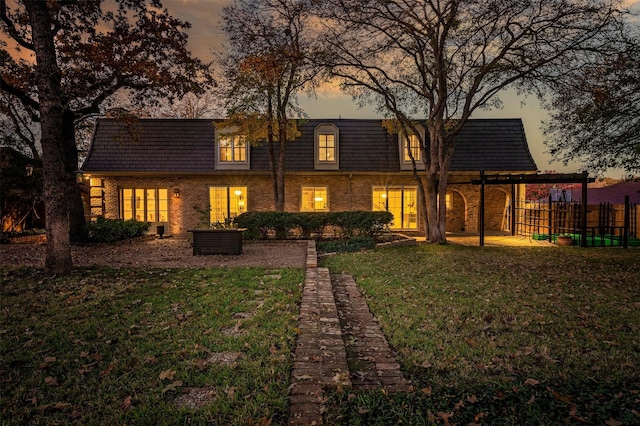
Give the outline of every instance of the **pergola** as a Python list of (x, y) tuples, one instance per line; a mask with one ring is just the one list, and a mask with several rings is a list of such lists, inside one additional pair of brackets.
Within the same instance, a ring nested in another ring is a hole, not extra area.
[[(511, 234), (515, 235), (515, 226), (516, 216), (514, 213), (516, 208), (515, 201), (515, 186), (518, 184), (558, 184), (577, 183), (581, 184), (582, 196), (582, 205), (587, 206), (587, 183), (595, 181), (595, 178), (590, 178), (587, 172), (578, 173), (542, 174), (503, 174), (487, 175), (481, 170), (479, 179), (472, 180), (472, 184), (481, 186), (480, 194), (479, 241), (480, 247), (484, 246), (484, 242), (485, 232), (484, 228), (485, 206), (485, 185), (498, 185), (511, 184)], [(586, 209), (583, 209), (581, 216), (581, 247), (587, 247), (587, 220)]]

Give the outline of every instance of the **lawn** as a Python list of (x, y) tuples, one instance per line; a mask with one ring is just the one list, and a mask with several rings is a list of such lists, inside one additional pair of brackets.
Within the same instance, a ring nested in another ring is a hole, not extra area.
[(0, 270), (1, 290), (0, 359), (0, 416), (3, 424), (124, 424), (147, 425), (206, 424), (285, 424), (288, 416), (288, 387), (301, 287), (305, 276), (302, 269), (225, 268), (211, 269), (79, 269), (65, 277), (47, 277), (39, 270), (38, 269)]
[(640, 424), (640, 253), (637, 249), (517, 248), (424, 245), (415, 247), (396, 247), (329, 257), (323, 263), (333, 272), (345, 271), (353, 275), (365, 293), (369, 304), (397, 353), (405, 375), (412, 381), (415, 392), (390, 396), (377, 392), (356, 392), (336, 393), (331, 397), (326, 415), (330, 424), (507, 424), (511, 425), (580, 423), (613, 425)]

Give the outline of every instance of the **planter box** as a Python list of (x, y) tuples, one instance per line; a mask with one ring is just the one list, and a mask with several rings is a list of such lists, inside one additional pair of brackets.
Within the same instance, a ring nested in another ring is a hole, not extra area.
[(562, 235), (557, 237), (557, 244), (561, 246), (571, 246), (573, 243), (572, 237), (568, 236), (562, 236)]
[(187, 230), (193, 234), (193, 255), (231, 254), (238, 255), (242, 253), (242, 234), (245, 229), (213, 229)]

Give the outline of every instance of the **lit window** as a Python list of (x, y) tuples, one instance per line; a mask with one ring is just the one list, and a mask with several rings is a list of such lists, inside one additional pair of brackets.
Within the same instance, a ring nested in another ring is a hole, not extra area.
[(339, 170), (339, 131), (336, 125), (329, 123), (325, 123), (317, 126), (314, 131), (314, 164), (316, 170)]
[(335, 162), (335, 134), (320, 134), (318, 137), (318, 162)]
[(167, 222), (168, 218), (168, 192), (166, 188), (125, 188), (121, 190), (121, 217), (126, 220), (134, 219), (139, 221), (148, 222)]
[(410, 134), (408, 140), (404, 137), (403, 146), (403, 162), (411, 162), (411, 156), (417, 162), (421, 162), (421, 153), (419, 139), (415, 134)]
[(420, 137), (424, 142), (425, 138), (425, 132), (422, 126), (416, 125), (415, 132), (412, 130), (407, 131), (408, 135), (405, 135), (405, 131), (398, 134), (398, 142), (400, 166), (401, 170), (412, 170), (414, 166), (412, 159), (412, 156), (415, 163), (416, 169), (423, 170), (425, 166), (420, 141)]
[(234, 218), (247, 211), (247, 188), (243, 186), (215, 186), (209, 188), (210, 208), (210, 223), (224, 223)]
[(244, 136), (223, 136), (219, 138), (219, 161), (222, 163), (245, 163), (247, 160), (247, 148)]
[(328, 192), (327, 187), (302, 187), (301, 207), (301, 211), (305, 212), (324, 211), (328, 211)]
[(374, 187), (372, 197), (373, 202), (372, 211), (390, 211), (393, 215), (393, 220), (390, 226), (391, 229), (403, 229), (412, 230), (418, 228), (417, 204), (417, 188), (413, 187)]

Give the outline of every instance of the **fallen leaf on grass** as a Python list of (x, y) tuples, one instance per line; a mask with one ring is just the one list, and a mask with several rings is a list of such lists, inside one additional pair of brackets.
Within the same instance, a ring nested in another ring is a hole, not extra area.
[(109, 375), (111, 373), (115, 366), (115, 364), (111, 363), (113, 364), (109, 364), (109, 366), (104, 370), (100, 372), (100, 377), (105, 377)]
[(234, 386), (233, 387), (229, 387), (229, 388), (225, 390), (225, 394), (226, 393), (228, 398), (230, 399), (234, 399), (235, 393), (238, 388)]
[(524, 383), (530, 386), (535, 386), (539, 384), (540, 382), (537, 380), (532, 378), (528, 378)]
[(126, 410), (130, 409), (131, 407), (132, 396), (130, 395), (126, 397), (121, 404), (121, 409)]
[(619, 426), (623, 425), (623, 423), (616, 420), (612, 418), (609, 418), (611, 419), (605, 421), (605, 424), (608, 426)]
[(63, 402), (58, 402), (50, 406), (54, 409), (59, 410), (65, 410), (71, 407), (72, 404)]
[(49, 357), (45, 357), (44, 360), (39, 366), (40, 369), (44, 369), (48, 367), (49, 367), (50, 364), (57, 361), (57, 359), (56, 357), (48, 356)]
[(184, 383), (180, 380), (177, 380), (172, 383), (168, 385), (162, 390), (162, 394), (163, 394), (170, 391), (176, 390), (176, 388), (182, 386), (183, 384)]
[(468, 397), (467, 398), (467, 402), (472, 403), (477, 403), (478, 401), (477, 396), (474, 394)]
[(59, 384), (56, 377), (49, 376), (45, 378), (45, 384), (49, 385), (50, 386), (59, 386)]
[(162, 371), (159, 376), (159, 379), (162, 381), (166, 379), (170, 380), (174, 380), (173, 379), (176, 373), (176, 371), (174, 370), (169, 369), (169, 370)]
[(432, 388), (431, 387), (421, 388), (421, 392), (428, 396), (431, 396), (432, 392)]
[(448, 426), (452, 424), (449, 421), (450, 418), (453, 417), (453, 413), (449, 413), (439, 412), (437, 414), (439, 418), (441, 418), (443, 421), (445, 426)]

